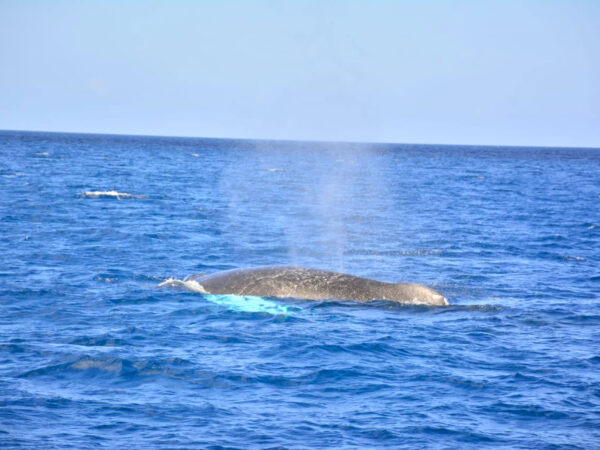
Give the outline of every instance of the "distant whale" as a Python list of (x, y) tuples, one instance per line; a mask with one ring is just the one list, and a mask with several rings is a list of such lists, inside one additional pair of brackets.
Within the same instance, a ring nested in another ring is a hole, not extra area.
[(365, 302), (376, 300), (387, 300), (405, 304), (419, 304), (443, 306), (448, 305), (447, 299), (440, 293), (423, 285), (402, 283), (398, 284), (377, 281), (336, 272), (291, 266), (271, 266), (223, 271), (208, 275), (201, 274), (188, 276), (185, 281), (194, 281), (201, 285), (203, 291), (212, 294), (229, 294), (254, 296), (291, 297), (314, 300), (329, 299), (344, 299)]

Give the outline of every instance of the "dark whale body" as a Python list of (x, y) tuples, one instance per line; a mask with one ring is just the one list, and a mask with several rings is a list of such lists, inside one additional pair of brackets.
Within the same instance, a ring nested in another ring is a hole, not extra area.
[(443, 306), (448, 305), (446, 298), (438, 292), (423, 285), (403, 283), (399, 284), (382, 282), (336, 272), (291, 266), (273, 266), (223, 271), (209, 275), (189, 275), (185, 281), (194, 281), (200, 284), (206, 293), (282, 297), (291, 297), (315, 300), (328, 299), (343, 299), (361, 301), (386, 300), (409, 304), (422, 304)]

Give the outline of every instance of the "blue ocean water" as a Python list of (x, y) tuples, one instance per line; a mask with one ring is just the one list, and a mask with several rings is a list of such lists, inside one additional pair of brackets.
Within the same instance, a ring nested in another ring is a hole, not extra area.
[[(600, 448), (600, 149), (581, 149), (339, 144), (5, 132), (0, 135), (0, 447), (323, 448), (365, 447), (448, 448), (512, 447), (527, 448)], [(291, 264), (341, 271), (386, 281), (411, 281), (430, 285), (447, 296), (452, 306), (439, 308), (401, 306), (385, 302), (311, 301), (208, 295), (158, 284), (169, 278), (242, 267)]]

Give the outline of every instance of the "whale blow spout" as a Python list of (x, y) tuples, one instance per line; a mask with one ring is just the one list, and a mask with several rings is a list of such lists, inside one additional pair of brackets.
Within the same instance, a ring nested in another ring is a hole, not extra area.
[(224, 271), (209, 275), (200, 274), (187, 276), (186, 281), (195, 281), (209, 294), (225, 294), (282, 297), (283, 298), (292, 297), (312, 300), (333, 299), (353, 300), (364, 302), (376, 300), (386, 300), (404, 304), (418, 304), (440, 306), (448, 306), (448, 301), (442, 294), (424, 285), (405, 283), (388, 283), (330, 271), (290, 266), (271, 266)]

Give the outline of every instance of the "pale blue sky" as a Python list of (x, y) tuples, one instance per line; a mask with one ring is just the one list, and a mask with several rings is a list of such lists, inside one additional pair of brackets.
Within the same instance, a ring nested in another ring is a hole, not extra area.
[(0, 129), (13, 129), (187, 136), (467, 144), (578, 146), (600, 147), (600, 0), (356, 1), (126, 1), (0, 1)]

